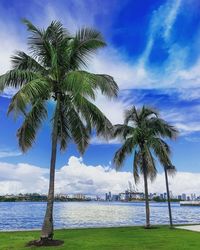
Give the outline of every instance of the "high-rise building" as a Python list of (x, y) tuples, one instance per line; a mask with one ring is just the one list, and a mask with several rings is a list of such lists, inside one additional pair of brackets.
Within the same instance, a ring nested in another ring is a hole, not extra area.
[(181, 196), (182, 201), (183, 200), (186, 200), (186, 194), (184, 192)]
[(112, 195), (112, 201), (118, 201), (119, 199), (119, 195)]
[(81, 193), (76, 193), (78, 194), (74, 194), (73, 197), (77, 199), (81, 199), (84, 200), (85, 199), (85, 195)]
[(113, 200), (112, 199), (112, 195), (110, 191), (108, 195), (109, 195), (109, 201)]
[(105, 193), (105, 200), (108, 201), (108, 193)]
[(194, 201), (196, 200), (196, 194), (194, 193), (192, 194), (191, 195), (191, 200)]
[(163, 200), (164, 198), (164, 196), (161, 192), (160, 197), (160, 199)]
[(177, 196), (178, 200), (182, 200), (182, 196), (180, 195)]

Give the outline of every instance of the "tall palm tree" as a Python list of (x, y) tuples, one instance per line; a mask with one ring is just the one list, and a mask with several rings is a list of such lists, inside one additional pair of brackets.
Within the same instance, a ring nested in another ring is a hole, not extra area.
[(54, 112), (52, 120), (51, 153), (49, 187), (46, 211), (41, 234), (41, 241), (53, 240), (53, 212), (55, 171), (57, 148), (59, 144), (61, 150), (65, 150), (71, 140), (76, 144), (80, 153), (83, 154), (89, 142), (90, 135), (95, 129), (97, 134), (106, 136), (109, 132), (112, 126), (108, 119), (104, 115), (93, 103), (98, 90), (105, 96), (112, 98), (117, 96), (118, 89), (117, 85), (111, 76), (102, 74), (92, 74), (82, 69), (86, 67), (91, 56), (100, 48), (106, 45), (102, 36), (98, 31), (87, 28), (83, 28), (77, 31), (76, 35), (71, 35), (63, 26), (60, 22), (54, 21), (45, 29), (40, 29), (35, 26), (29, 21), (25, 19), (24, 22), (30, 34), (28, 38), (29, 54), (19, 51), (12, 57), (12, 69), (0, 77), (0, 82), (4, 87), (9, 86), (16, 87), (19, 91), (13, 96), (7, 113), (13, 112), (17, 115), (22, 115), (24, 119), (22, 125), (19, 129), (17, 134), (20, 148), (25, 152), (31, 147), (35, 140), (37, 132), (43, 122), (48, 116), (47, 103), (49, 100), (54, 103)]
[(136, 184), (139, 179), (140, 173), (143, 174), (144, 182), (145, 203), (146, 207), (146, 227), (149, 228), (150, 226), (150, 214), (148, 194), (148, 177), (152, 180), (156, 177), (157, 171), (155, 163), (155, 157), (163, 164), (170, 163), (169, 152), (169, 147), (163, 138), (176, 138), (177, 130), (172, 126), (159, 117), (159, 113), (153, 109), (148, 107), (143, 106), (142, 109), (138, 109), (138, 110), (134, 107), (130, 109), (125, 112), (125, 117), (124, 124), (120, 125), (119, 124), (114, 126), (114, 132), (113, 137), (118, 137), (122, 139), (123, 144), (117, 151), (114, 156), (114, 163), (118, 169), (122, 166), (125, 160), (128, 155), (134, 154), (133, 169), (133, 173)]

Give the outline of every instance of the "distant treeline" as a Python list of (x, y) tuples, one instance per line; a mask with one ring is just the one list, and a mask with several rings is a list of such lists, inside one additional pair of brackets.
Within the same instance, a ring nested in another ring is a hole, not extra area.
[[(167, 202), (167, 200), (165, 199), (163, 199), (158, 196), (156, 198), (155, 196), (152, 200), (156, 202)], [(181, 200), (182, 199), (171, 198), (170, 201), (173, 202), (180, 202)]]
[[(28, 194), (26, 195), (19, 195), (13, 196), (15, 195), (10, 195), (0, 196), (0, 202), (24, 202), (28, 201), (37, 202), (43, 202), (47, 201), (47, 197), (46, 195), (32, 194)], [(63, 196), (58, 196), (60, 197), (55, 197), (54, 200), (57, 201), (65, 202), (68, 201), (88, 201), (92, 200), (88, 198), (85, 199), (71, 198)]]

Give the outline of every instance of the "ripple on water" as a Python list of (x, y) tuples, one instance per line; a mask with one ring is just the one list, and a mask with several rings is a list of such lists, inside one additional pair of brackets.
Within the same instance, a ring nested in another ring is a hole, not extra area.
[[(136, 225), (143, 225), (145, 222), (145, 208), (144, 203), (106, 202), (56, 202), (54, 210), (55, 226), (57, 228), (93, 227), (127, 226)], [(41, 227), (45, 210), (46, 204), (41, 202), (0, 202), (0, 230), (29, 229), (37, 229)], [(173, 223), (198, 223), (200, 219), (200, 211), (199, 207), (182, 207), (176, 203), (172, 203)], [(166, 203), (151, 203), (151, 224), (168, 224), (168, 212)]]

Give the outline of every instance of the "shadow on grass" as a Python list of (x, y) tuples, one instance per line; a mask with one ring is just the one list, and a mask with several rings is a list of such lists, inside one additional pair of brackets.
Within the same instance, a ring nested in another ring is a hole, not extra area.
[(144, 229), (150, 230), (155, 229), (160, 229), (162, 227), (154, 226), (147, 226), (149, 227), (145, 226), (144, 225)]
[(35, 240), (28, 242), (26, 245), (26, 247), (32, 247), (30, 246), (40, 247), (47, 246), (54, 247), (59, 246), (64, 244), (64, 241), (62, 240)]

